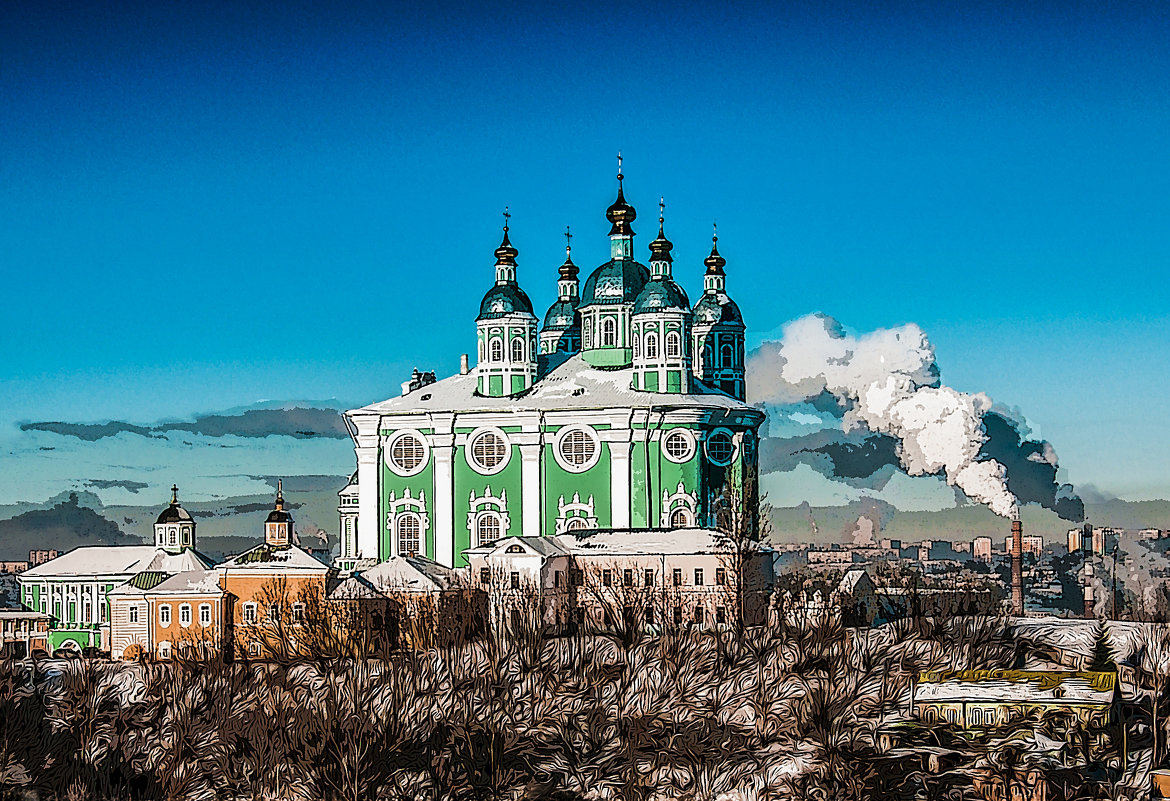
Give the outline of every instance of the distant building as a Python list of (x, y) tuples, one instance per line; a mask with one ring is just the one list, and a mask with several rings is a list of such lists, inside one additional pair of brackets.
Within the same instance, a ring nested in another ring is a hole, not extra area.
[(807, 554), (808, 563), (811, 565), (834, 565), (851, 564), (853, 561), (853, 551), (844, 549), (810, 548)]
[(971, 545), (973, 559), (979, 561), (990, 562), (992, 553), (992, 540), (988, 535), (974, 538)]
[(60, 551), (53, 549), (44, 549), (42, 550), (30, 550), (29, 555), (29, 562), (31, 567), (37, 566), (60, 556)]
[[(1044, 547), (1042, 535), (1024, 535), (1022, 538), (1021, 554), (1031, 554), (1038, 558), (1042, 556)], [(1011, 536), (1009, 535), (1005, 540), (1005, 552), (1011, 553)]]
[(929, 722), (947, 722), (966, 729), (984, 729), (1004, 726), (1015, 717), (1033, 710), (1071, 712), (1084, 724), (1100, 730), (1110, 723), (1118, 701), (1117, 674), (1113, 672), (1034, 671), (1010, 670), (972, 670), (961, 671), (923, 672), (912, 690), (912, 712), (917, 718)]
[(28, 562), (22, 561), (5, 561), (0, 563), (0, 573), (17, 574), (29, 569), (30, 565)]
[(39, 612), (23, 610), (0, 610), (0, 655), (10, 655), (16, 658), (23, 658), (36, 654), (44, 654), (48, 652), (48, 641), (49, 615)]

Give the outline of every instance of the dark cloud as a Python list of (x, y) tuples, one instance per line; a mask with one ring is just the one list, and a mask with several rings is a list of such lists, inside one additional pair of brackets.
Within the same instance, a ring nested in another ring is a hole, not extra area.
[(1066, 520), (1077, 522), (1084, 520), (1085, 513), (1084, 504), (1074, 491), (1072, 486), (1057, 481), (1056, 457), (1049, 443), (1027, 439), (1021, 432), (1016, 422), (994, 410), (983, 414), (982, 422), (988, 438), (980, 449), (979, 460), (995, 460), (1007, 469), (1007, 489), (1022, 503), (1035, 503), (1053, 511)]
[(892, 437), (855, 430), (847, 434), (835, 429), (823, 429), (804, 435), (787, 438), (767, 438), (760, 442), (760, 473), (790, 471), (800, 464), (807, 465), (828, 478), (844, 482), (855, 487), (882, 490), (898, 467), (897, 443)]
[(163, 438), (166, 432), (181, 431), (212, 437), (234, 436), (245, 437), (288, 436), (300, 439), (322, 437), (344, 439), (350, 437), (342, 416), (336, 409), (308, 407), (295, 407), (286, 409), (251, 409), (240, 414), (200, 416), (192, 422), (175, 422), (146, 427), (117, 421), (100, 424), (85, 424), (58, 422), (36, 422), (21, 424), (22, 431), (45, 431), (65, 436), (72, 436), (85, 441), (93, 441), (126, 433), (155, 438)]
[(136, 494), (141, 490), (147, 488), (150, 484), (129, 480), (109, 480), (93, 479), (85, 482), (85, 486), (100, 489), (121, 488), (125, 489), (131, 493)]

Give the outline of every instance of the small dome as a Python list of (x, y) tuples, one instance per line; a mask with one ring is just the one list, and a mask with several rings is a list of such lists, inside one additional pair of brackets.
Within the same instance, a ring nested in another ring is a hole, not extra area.
[(663, 278), (649, 281), (636, 298), (633, 309), (635, 315), (667, 310), (686, 312), (691, 306), (684, 290), (672, 278)]
[(726, 260), (717, 252), (717, 236), (712, 236), (713, 243), (711, 253), (704, 261), (707, 268), (706, 275), (726, 275), (723, 269), (726, 264)]
[(632, 303), (649, 280), (649, 270), (645, 266), (630, 259), (614, 259), (596, 268), (585, 282), (581, 295), (581, 306), (595, 304), (606, 305), (628, 303)]
[(649, 248), (651, 252), (651, 261), (668, 262), (672, 262), (672, 257), (669, 252), (673, 249), (673, 244), (664, 236), (664, 218), (661, 210), (665, 203), (660, 200), (660, 213), (659, 220), (660, 226), (657, 238), (650, 243)]
[(576, 327), (576, 308), (570, 301), (558, 300), (552, 304), (545, 315), (542, 331), (562, 331)]
[(490, 288), (481, 302), (480, 310), (477, 320), (491, 319), (513, 314), (524, 314), (533, 315), (533, 308), (530, 300), (526, 294), (517, 284), (498, 284)]
[(694, 324), (735, 323), (743, 325), (743, 318), (737, 305), (725, 292), (703, 294), (692, 310)]
[(161, 524), (188, 522), (193, 522), (192, 516), (179, 503), (177, 497), (178, 486), (172, 486), (172, 499), (168, 507), (161, 512), (156, 521), (156, 525)]
[(275, 509), (270, 512), (266, 520), (267, 523), (277, 523), (292, 522), (292, 518), (289, 512), (282, 509)]
[(625, 200), (621, 182), (622, 176), (619, 172), (619, 187), (617, 199), (606, 211), (606, 217), (612, 224), (609, 236), (618, 235), (633, 236), (634, 234), (631, 224), (636, 218), (636, 210)]

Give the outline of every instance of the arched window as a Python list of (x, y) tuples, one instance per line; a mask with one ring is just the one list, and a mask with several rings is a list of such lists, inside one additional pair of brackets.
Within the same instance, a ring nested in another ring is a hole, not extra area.
[(412, 512), (401, 513), (396, 522), (396, 532), (398, 540), (398, 556), (417, 555), (420, 550), (420, 540), (421, 526), (419, 516)]
[(671, 514), (669, 519), (671, 528), (686, 528), (692, 526), (692, 521), (689, 512), (685, 509), (680, 508), (674, 510)]
[(584, 349), (592, 349), (592, 317), (586, 315), (583, 322), (583, 329)]
[(513, 554), (521, 554), (525, 552), (523, 547), (517, 544), (513, 544), (506, 549), (506, 553)]
[(702, 363), (704, 367), (709, 369), (715, 367), (713, 360), (714, 357), (712, 345), (708, 342), (703, 344), (702, 353)]
[(640, 355), (640, 334), (636, 329), (633, 335), (633, 356), (636, 360)]
[(721, 348), (721, 366), (726, 368), (735, 366), (735, 351), (733, 345), (729, 343), (724, 343)]
[(654, 359), (658, 357), (658, 335), (652, 332), (646, 334), (645, 341), (645, 358), (650, 359)]
[(607, 318), (602, 321), (602, 347), (612, 347), (616, 346), (616, 321), (612, 318)]
[(667, 357), (676, 357), (680, 356), (680, 335), (676, 332), (669, 332), (666, 336), (666, 353)]
[(485, 512), (476, 521), (476, 547), (480, 546), (497, 539), (501, 536), (501, 523), (499, 515), (494, 512)]
[(565, 527), (567, 531), (584, 530), (588, 528), (588, 522), (583, 518), (578, 517), (570, 519), (567, 523)]
[(491, 361), (503, 361), (503, 344), (501, 339), (497, 338), (493, 338), (491, 341), (490, 346)]
[(480, 362), (485, 361), (486, 355), (485, 341), (480, 340), (478, 348), (478, 359)]
[(513, 362), (521, 362), (525, 361), (525, 351), (523, 338), (515, 338), (512, 340), (511, 351), (511, 357)]

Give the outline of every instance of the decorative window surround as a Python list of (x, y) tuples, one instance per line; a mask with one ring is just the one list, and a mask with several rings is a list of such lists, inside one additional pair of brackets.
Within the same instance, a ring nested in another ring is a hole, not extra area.
[(574, 492), (572, 500), (566, 504), (564, 495), (560, 496), (558, 503), (558, 517), (555, 524), (555, 533), (559, 535), (576, 530), (591, 529), (598, 529), (598, 521), (595, 513), (593, 495), (589, 496), (587, 501), (582, 502), (578, 492)]
[(673, 528), (671, 517), (677, 511), (683, 511), (687, 518), (687, 526), (695, 526), (697, 521), (698, 493), (687, 493), (683, 483), (679, 482), (676, 490), (673, 494), (663, 490), (660, 519), (662, 528)]
[(476, 496), (473, 490), (470, 494), (469, 505), (470, 510), (467, 516), (467, 524), (471, 542), (478, 546), (483, 543), (478, 542), (478, 535), (481, 519), (490, 515), (495, 517), (499, 522), (499, 537), (507, 536), (510, 526), (510, 516), (507, 510), (507, 501), (506, 490), (502, 490), (500, 496), (494, 496), (489, 485), (482, 496)]

